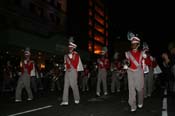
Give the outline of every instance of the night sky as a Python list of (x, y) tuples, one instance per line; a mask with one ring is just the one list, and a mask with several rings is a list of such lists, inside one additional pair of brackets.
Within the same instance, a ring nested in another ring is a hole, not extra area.
[[(117, 39), (117, 37), (120, 37), (120, 40), (128, 41), (127, 38), (127, 31), (131, 31), (137, 34), (141, 40), (141, 42), (147, 42), (150, 48), (154, 53), (158, 52), (158, 54), (168, 49), (168, 43), (173, 40), (175, 41), (175, 34), (174, 30), (175, 22), (174, 13), (175, 15), (175, 10), (174, 3), (171, 3), (167, 1), (161, 1), (157, 2), (153, 1), (152, 2), (148, 1), (140, 1), (140, 2), (132, 0), (133, 1), (117, 0), (102, 0), (105, 1), (105, 6), (107, 7), (109, 15), (109, 34), (110, 39)], [(84, 17), (83, 12), (80, 11), (81, 6), (79, 6), (78, 2), (83, 2), (80, 0), (74, 0), (77, 2), (73, 2), (73, 1), (68, 4), (71, 9), (67, 10), (72, 12), (67, 13), (73, 18), (71, 18), (69, 23), (70, 27), (70, 32), (74, 32), (74, 30), (81, 30), (81, 20), (76, 20), (82, 17)]]
[(109, 10), (110, 22), (111, 26), (110, 30), (112, 33), (112, 37), (116, 39), (116, 36), (121, 36), (121, 39), (127, 39), (125, 34), (129, 31), (132, 31), (138, 34), (142, 41), (146, 41), (155, 51), (159, 50), (158, 51), (166, 49), (170, 41), (175, 40), (174, 25), (175, 25), (174, 14), (175, 8), (172, 3), (168, 3), (167, 1), (160, 2), (143, 2), (145, 1), (137, 2), (133, 2), (123, 1), (123, 2), (115, 0), (106, 0), (106, 5), (108, 6)]

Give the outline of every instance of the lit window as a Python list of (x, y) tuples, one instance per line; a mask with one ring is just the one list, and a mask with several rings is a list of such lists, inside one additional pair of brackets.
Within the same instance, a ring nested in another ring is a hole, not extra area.
[(104, 37), (101, 36), (96, 34), (94, 37), (95, 40), (103, 44), (104, 44)]
[(88, 44), (88, 49), (91, 53), (93, 50), (93, 48), (92, 41), (89, 41)]
[(97, 6), (95, 6), (95, 8), (96, 12), (97, 12), (102, 16), (104, 16), (104, 13), (102, 9)]
[(45, 64), (40, 64), (40, 68), (43, 69), (45, 68)]
[(102, 46), (97, 44), (95, 44), (94, 47), (94, 54), (101, 54), (102, 48)]
[(95, 24), (95, 29), (99, 32), (103, 34), (104, 34), (104, 28), (99, 25)]
[(103, 25), (104, 25), (104, 19), (103, 19), (99, 16), (96, 14), (95, 13), (95, 17), (96, 21)]

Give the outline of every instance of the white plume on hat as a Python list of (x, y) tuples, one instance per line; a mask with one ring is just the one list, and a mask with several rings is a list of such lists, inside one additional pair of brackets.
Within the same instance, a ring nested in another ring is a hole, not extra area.
[(128, 41), (129, 39), (131, 42), (132, 43), (140, 43), (140, 39), (136, 36), (138, 35), (133, 34), (135, 33), (129, 32), (127, 34)]
[(108, 50), (106, 46), (105, 46), (103, 47), (102, 48), (102, 52), (101, 50), (102, 55), (106, 54)]
[(143, 42), (143, 50), (149, 50), (149, 47), (147, 43), (145, 42)]
[(69, 43), (68, 47), (76, 48), (77, 46), (74, 42), (73, 44), (74, 40), (74, 37), (72, 35), (69, 39)]
[(136, 36), (134, 33), (130, 32), (128, 32), (127, 35), (128, 40), (132, 41), (131, 40), (131, 38)]
[(30, 50), (31, 49), (27, 47), (24, 52), (25, 55), (31, 55)]

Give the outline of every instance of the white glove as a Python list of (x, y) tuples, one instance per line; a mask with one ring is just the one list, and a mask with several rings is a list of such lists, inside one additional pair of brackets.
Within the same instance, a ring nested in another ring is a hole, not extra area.
[(123, 69), (128, 69), (128, 66), (126, 65), (124, 65)]

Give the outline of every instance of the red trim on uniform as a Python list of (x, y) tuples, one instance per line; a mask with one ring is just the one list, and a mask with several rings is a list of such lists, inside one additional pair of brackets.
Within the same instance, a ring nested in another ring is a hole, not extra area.
[[(76, 52), (72, 52), (72, 58), (69, 58), (70, 61), (74, 68), (77, 69), (79, 61), (79, 54)], [(70, 69), (71, 67), (66, 58), (66, 69)]]
[(27, 61), (27, 63), (26, 65), (23, 61), (22, 70), (22, 75), (24, 72), (24, 68), (26, 68), (29, 75), (31, 74), (31, 70), (33, 69), (33, 63), (31, 61)]
[[(138, 50), (139, 51), (135, 51), (131, 50), (130, 52), (139, 64), (140, 55), (143, 55), (141, 54), (142, 52)], [(133, 70), (137, 69), (137, 67), (133, 62), (131, 59), (132, 58), (127, 59), (130, 61), (130, 67), (129, 68)]]
[(106, 58), (99, 58), (98, 61), (101, 62), (102, 62), (102, 64), (98, 63), (98, 66), (101, 70), (102, 68), (109, 69), (110, 68), (110, 64), (108, 59)]

